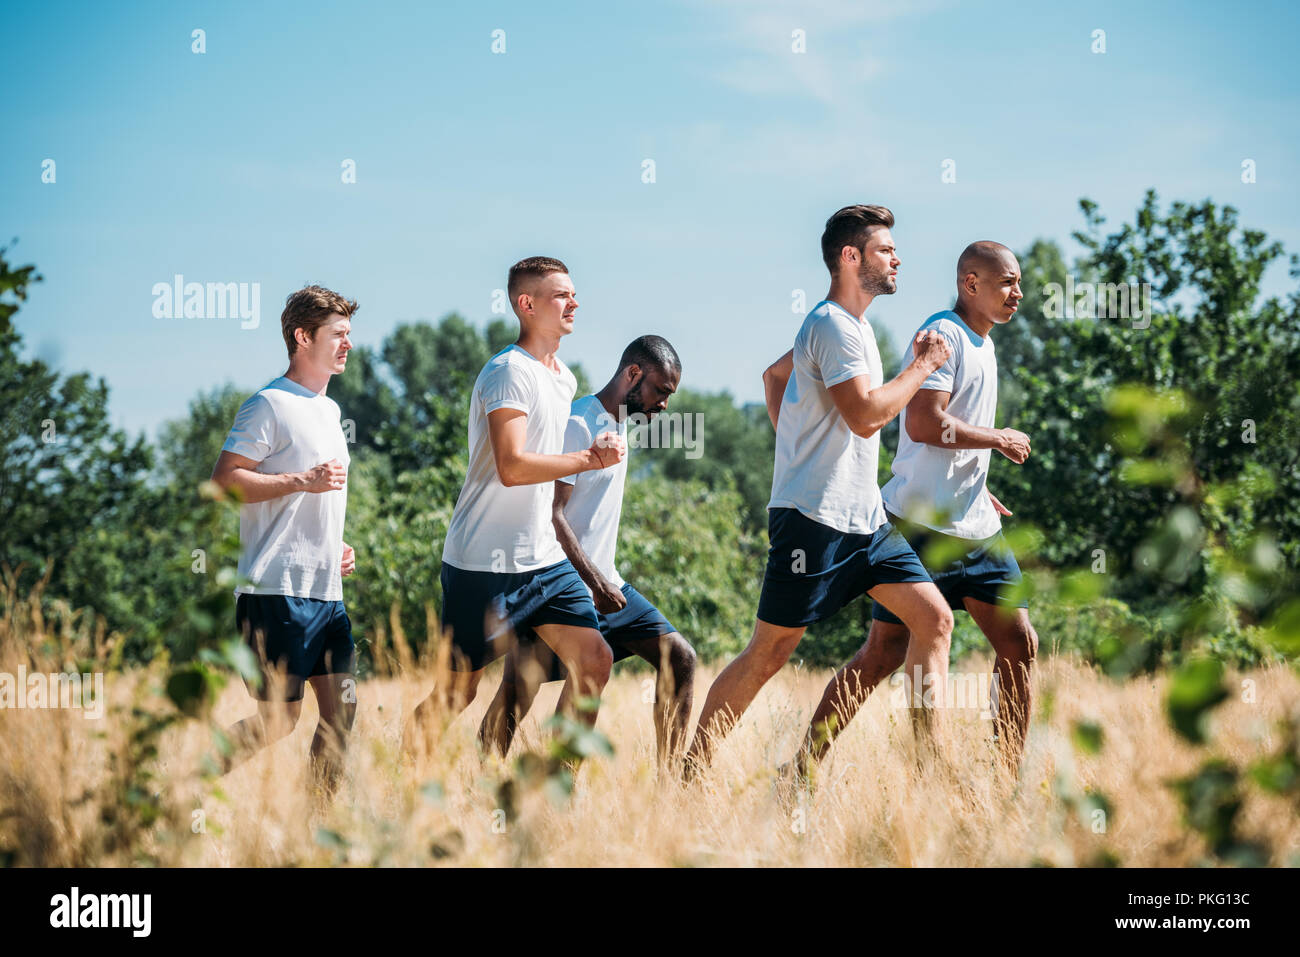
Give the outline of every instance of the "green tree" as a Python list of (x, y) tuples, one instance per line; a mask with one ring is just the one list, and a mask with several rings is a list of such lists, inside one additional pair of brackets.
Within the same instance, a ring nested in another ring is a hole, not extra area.
[(0, 474), (0, 510), (5, 522), (2, 560), (13, 567), (24, 566), (17, 585), (26, 591), (48, 575), (47, 595), (65, 598), (75, 607), (90, 606), (109, 612), (109, 627), (124, 628), (133, 624), (123, 607), (104, 607), (103, 599), (112, 591), (119, 562), (112, 545), (130, 535), (136, 518), (133, 508), (154, 459), (144, 437), (132, 439), (108, 422), (108, 385), (84, 373), (62, 376), (39, 359), (25, 360), (20, 355), (21, 340), (12, 318), (27, 297), (30, 284), (41, 280), (32, 266), (12, 268), (0, 247), (0, 450), (5, 462)]

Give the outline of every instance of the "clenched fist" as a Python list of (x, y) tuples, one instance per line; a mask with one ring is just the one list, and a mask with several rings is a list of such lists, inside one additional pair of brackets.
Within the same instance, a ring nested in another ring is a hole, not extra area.
[(621, 462), (625, 459), (627, 452), (626, 440), (616, 432), (605, 432), (598, 435), (589, 450), (597, 463), (596, 468), (608, 468)]
[(921, 331), (917, 336), (913, 345), (913, 349), (916, 361), (931, 373), (941, 367), (951, 356), (951, 347), (945, 338), (937, 332), (929, 331)]
[(307, 482), (306, 492), (321, 493), (342, 489), (346, 481), (346, 469), (338, 460), (332, 459), (313, 468), (306, 472)]
[(1023, 464), (1030, 454), (1030, 438), (1025, 433), (1009, 428), (999, 430), (1000, 442), (997, 448), (1007, 458), (1017, 464)]

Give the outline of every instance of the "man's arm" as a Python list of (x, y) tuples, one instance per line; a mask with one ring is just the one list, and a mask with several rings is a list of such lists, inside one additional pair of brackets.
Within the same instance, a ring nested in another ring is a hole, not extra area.
[(212, 481), (224, 489), (237, 491), (244, 503), (257, 503), (299, 492), (323, 493), (343, 488), (346, 481), (346, 469), (336, 460), (330, 460), (304, 472), (269, 474), (256, 472), (259, 462), (229, 451), (222, 451), (211, 476)]
[(1023, 464), (1030, 452), (1030, 441), (1028, 435), (1013, 429), (996, 429), (973, 426), (947, 413), (951, 392), (920, 388), (907, 405), (906, 429), (912, 441), (949, 449), (995, 449), (1017, 464)]
[(557, 539), (579, 575), (592, 591), (596, 610), (604, 614), (610, 614), (625, 607), (626, 599), (622, 592), (604, 577), (582, 548), (563, 511), (572, 494), (574, 486), (568, 483), (556, 480), (552, 516)]
[(625, 440), (615, 432), (600, 433), (589, 449), (561, 454), (544, 454), (525, 451), (526, 431), (526, 412), (506, 407), (488, 413), (489, 436), (498, 475), (504, 485), (513, 486), (551, 482), (563, 477), (590, 470), (612, 466), (623, 460), (626, 454)]
[(769, 416), (775, 431), (777, 427), (780, 409), (786, 388), (793, 371), (793, 351), (792, 349), (765, 370), (763, 377), (766, 404)]
[(866, 438), (876, 433), (901, 412), (928, 376), (942, 365), (951, 356), (951, 348), (945, 339), (936, 332), (922, 331), (913, 344), (914, 358), (893, 380), (873, 388), (867, 376), (859, 375), (829, 387), (828, 391), (849, 428), (857, 435)]

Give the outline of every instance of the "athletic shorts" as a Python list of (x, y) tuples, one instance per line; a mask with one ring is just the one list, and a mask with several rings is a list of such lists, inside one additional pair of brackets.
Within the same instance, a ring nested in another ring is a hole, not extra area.
[(305, 679), (330, 674), (352, 674), (355, 662), (355, 651), (350, 620), (342, 602), (281, 595), (240, 593), (237, 599), (236, 622), (241, 634), (257, 655), (262, 679), (260, 689), (245, 680), (251, 695), (262, 700), (270, 700), (273, 675), (283, 668), (287, 677), (282, 697), (276, 694), (276, 700), (299, 701), (304, 695)]
[(847, 533), (821, 524), (790, 508), (770, 508), (769, 513), (769, 553), (757, 615), (760, 621), (783, 627), (802, 627), (829, 617), (856, 598), (880, 584), (929, 582), (931, 578), (906, 540), (888, 522), (870, 534)]
[(511, 635), (539, 625), (554, 624), (598, 628), (598, 620), (590, 594), (568, 558), (560, 562), (538, 570), (516, 573), (499, 573), (463, 570), (443, 562), (440, 577), (443, 599), (442, 626), (450, 629), (453, 649), (451, 668), (456, 671), (478, 671), (510, 649)]
[[(621, 589), (626, 601), (625, 607), (610, 615), (597, 612), (599, 630), (612, 651), (614, 663), (637, 654), (630, 645), (658, 638), (677, 630), (656, 607), (630, 584), (625, 583)], [(547, 681), (564, 680), (568, 673), (556, 655), (551, 654)], [(527, 651), (529, 645), (541, 644), (535, 633), (520, 634), (522, 648)]]
[[(990, 604), (1013, 608), (1028, 608), (1028, 601), (1007, 598), (1008, 589), (1022, 581), (1022, 574), (1017, 562), (1001, 531), (988, 539), (963, 539), (941, 533), (890, 515), (891, 522), (897, 527), (922, 559), (945, 599), (953, 610), (965, 610), (963, 599), (967, 597)], [(901, 620), (877, 601), (874, 605), (872, 616), (875, 620), (901, 624)]]

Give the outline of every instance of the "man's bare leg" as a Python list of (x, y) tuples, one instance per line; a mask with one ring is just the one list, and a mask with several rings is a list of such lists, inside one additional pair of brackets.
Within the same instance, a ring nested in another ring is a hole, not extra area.
[(448, 671), (443, 669), (433, 690), (415, 709), (410, 721), (403, 729), (403, 751), (409, 755), (415, 754), (417, 740), (428, 742), (429, 733), (442, 721), (449, 722), (462, 712), (474, 700), (484, 669), (473, 671)]
[(350, 674), (330, 674), (308, 678), (316, 697), (320, 714), (310, 751), (313, 775), (328, 797), (334, 793), (341, 775), (343, 759), (349, 734), (355, 721), (356, 707), (356, 678)]
[(693, 686), (696, 663), (696, 654), (688, 642), (677, 632), (671, 632), (654, 639), (626, 643), (626, 647), (655, 667), (657, 672), (654, 718), (658, 760), (661, 766), (679, 756), (685, 745), (693, 702)]
[(938, 714), (947, 704), (947, 676), (951, 637), (954, 621), (952, 611), (933, 582), (884, 584), (878, 585), (869, 591), (870, 596), (889, 608), (903, 622), (911, 635), (904, 663), (905, 681), (914, 733), (922, 750), (928, 750), (935, 742), (939, 724)]
[(540, 687), (549, 672), (549, 663), (553, 653), (543, 644), (538, 642), (518, 646), (506, 656), (501, 684), (485, 715), (479, 731), (479, 740), (485, 751), (493, 751), (504, 758), (507, 754), (519, 727), (530, 708)]
[(257, 701), (257, 713), (232, 725), (225, 732), (232, 748), (231, 752), (222, 763), (222, 774), (227, 773), (259, 751), (288, 735), (294, 729), (301, 712), (301, 700), (285, 701)]
[(805, 741), (796, 758), (795, 768), (800, 776), (806, 775), (809, 764), (820, 762), (835, 737), (852, 719), (871, 692), (878, 684), (905, 663), (909, 642), (909, 633), (905, 625), (873, 619), (867, 640), (847, 665), (838, 672), (826, 688), (811, 720)]
[(732, 728), (760, 690), (787, 662), (806, 630), (802, 627), (784, 627), (757, 620), (751, 642), (719, 675), (709, 690), (697, 728), (686, 757), (685, 771), (688, 776), (710, 764), (715, 746)]
[(590, 727), (596, 724), (598, 707), (578, 710), (574, 706), (579, 697), (598, 699), (608, 681), (613, 662), (612, 652), (597, 629), (570, 625), (547, 624), (534, 626), (537, 635), (563, 662), (568, 673), (556, 712), (569, 714)]
[(964, 599), (965, 607), (992, 645), (996, 657), (995, 672), (998, 684), (998, 713), (995, 717), (1002, 756), (1008, 767), (1013, 770), (1018, 767), (1022, 755), (1032, 707), (1031, 671), (1038, 647), (1038, 636), (1030, 623), (1027, 610), (1005, 608), (968, 597)]

